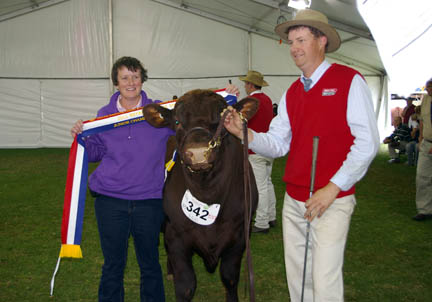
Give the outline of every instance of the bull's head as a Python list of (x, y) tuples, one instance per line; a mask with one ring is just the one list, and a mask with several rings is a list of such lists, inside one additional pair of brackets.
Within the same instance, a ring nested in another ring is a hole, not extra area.
[[(156, 104), (151, 104), (144, 107), (143, 112), (146, 120), (155, 127), (170, 127), (176, 131), (176, 137), (177, 149), (183, 162), (191, 172), (197, 172), (208, 171), (212, 166), (217, 157), (217, 152), (220, 143), (227, 134), (227, 131), (220, 125), (221, 121), (221, 114), (228, 105), (222, 96), (210, 90), (201, 90), (197, 89), (189, 92), (182, 96), (177, 102), (173, 110), (166, 109)], [(258, 109), (259, 103), (257, 99), (251, 98), (246, 98), (232, 106), (248, 120), (255, 114)], [(222, 128), (217, 134), (218, 126)]]

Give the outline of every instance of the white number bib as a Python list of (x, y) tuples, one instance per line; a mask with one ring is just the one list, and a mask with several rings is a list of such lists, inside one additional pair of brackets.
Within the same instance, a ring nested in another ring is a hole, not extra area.
[(210, 206), (198, 200), (193, 196), (189, 190), (186, 190), (182, 200), (181, 206), (184, 213), (190, 220), (198, 224), (203, 225), (209, 225), (213, 224), (217, 217), (220, 209), (220, 204), (214, 204)]

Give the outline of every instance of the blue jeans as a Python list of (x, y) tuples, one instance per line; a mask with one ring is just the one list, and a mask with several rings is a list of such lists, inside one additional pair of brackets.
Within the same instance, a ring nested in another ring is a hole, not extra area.
[(140, 267), (140, 291), (141, 301), (152, 302), (165, 302), (164, 288), (158, 250), (159, 242), (159, 235), (163, 218), (162, 199), (136, 200), (125, 200), (102, 195), (98, 195), (95, 201), (95, 211), (104, 261), (99, 288), (99, 301), (116, 301), (120, 302), (124, 301), (124, 288), (123, 281), (128, 252), (128, 240), (131, 234), (133, 236), (137, 260)]
[(418, 154), (417, 144), (419, 144), (415, 141), (410, 141), (406, 146), (406, 150), (408, 161), (408, 165), (413, 166), (414, 166), (417, 164)]

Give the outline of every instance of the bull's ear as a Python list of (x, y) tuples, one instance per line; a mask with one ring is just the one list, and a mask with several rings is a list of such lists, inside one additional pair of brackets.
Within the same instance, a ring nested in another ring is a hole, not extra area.
[(246, 97), (239, 102), (234, 105), (233, 107), (239, 112), (241, 112), (244, 117), (249, 121), (254, 115), (258, 110), (259, 106), (259, 100), (255, 98), (250, 97)]
[(160, 104), (147, 104), (143, 109), (143, 114), (145, 118), (145, 120), (153, 126), (158, 128), (165, 127), (171, 127), (172, 129), (172, 111), (159, 105)]

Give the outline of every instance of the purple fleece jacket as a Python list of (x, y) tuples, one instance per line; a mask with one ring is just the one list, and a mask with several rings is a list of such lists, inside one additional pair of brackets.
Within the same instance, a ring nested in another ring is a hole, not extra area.
[[(89, 136), (85, 140), (86, 147), (89, 162), (101, 162), (89, 178), (89, 186), (92, 191), (105, 195), (126, 200), (136, 200), (162, 198), (162, 192), (164, 184), (164, 163), (167, 139), (175, 133), (170, 128), (154, 128), (144, 120), (144, 122), (112, 129), (107, 131)], [(118, 112), (116, 104), (120, 92), (116, 92), (111, 98), (109, 104), (101, 108), (97, 113), (98, 117)], [(155, 102), (148, 98), (145, 92), (141, 90), (142, 106)]]

